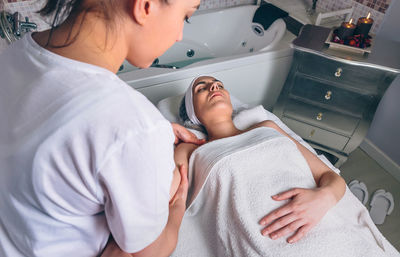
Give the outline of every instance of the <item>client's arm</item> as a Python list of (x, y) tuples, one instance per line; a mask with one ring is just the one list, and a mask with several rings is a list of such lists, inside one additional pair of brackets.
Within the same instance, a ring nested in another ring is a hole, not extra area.
[(190, 156), (194, 150), (199, 146), (194, 144), (188, 143), (181, 143), (176, 146), (174, 153), (174, 158), (176, 166), (175, 170), (174, 171), (173, 180), (171, 185), (170, 194), (171, 198), (174, 195), (179, 185), (181, 178), (180, 171), (179, 173), (178, 167), (185, 166), (188, 170), (188, 164)]
[(184, 165), (182, 166), (188, 167), (188, 165), (189, 159), (192, 153), (192, 152), (199, 146), (194, 144), (188, 143), (181, 143), (175, 147), (174, 157), (176, 165), (179, 166)]
[(288, 137), (295, 143), (307, 162), (318, 187), (314, 189), (295, 188), (271, 197), (278, 201), (292, 199), (292, 201), (272, 212), (262, 219), (260, 223), (268, 226), (262, 230), (263, 235), (268, 235), (273, 239), (295, 232), (292, 236), (288, 238), (288, 243), (294, 243), (300, 239), (312, 228), (319, 223), (319, 222), (328, 211), (331, 208), (343, 197), (346, 189), (346, 185), (344, 180), (327, 166), (314, 154), (296, 140), (291, 137), (275, 123), (271, 121), (264, 121), (261, 125), (273, 128), (282, 134)]

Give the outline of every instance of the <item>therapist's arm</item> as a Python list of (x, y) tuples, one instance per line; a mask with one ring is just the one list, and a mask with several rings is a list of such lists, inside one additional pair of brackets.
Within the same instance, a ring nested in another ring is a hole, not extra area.
[(186, 201), (188, 188), (187, 173), (187, 167), (180, 165), (179, 170), (181, 179), (175, 194), (169, 204), (169, 214), (167, 224), (158, 238), (152, 243), (141, 251), (134, 253), (127, 253), (120, 249), (120, 248), (111, 237), (101, 257), (125, 257), (129, 256), (138, 257), (167, 257), (171, 255), (177, 244), (178, 233), (181, 223), (186, 207)]
[(294, 188), (271, 197), (275, 200), (279, 201), (291, 199), (291, 201), (267, 215), (259, 222), (263, 225), (268, 225), (262, 231), (263, 235), (269, 235), (273, 240), (291, 233), (295, 233), (288, 238), (288, 242), (293, 243), (300, 239), (321, 220), (326, 213), (343, 197), (346, 189), (346, 185), (344, 179), (333, 171), (314, 154), (296, 140), (291, 137), (275, 123), (271, 121), (264, 121), (263, 125), (273, 128), (282, 134), (290, 138), (296, 145), (306, 160), (318, 187), (313, 189), (298, 188)]
[(119, 246), (116, 243), (113, 237), (111, 235), (107, 243), (106, 247), (101, 255), (101, 257), (131, 257), (132, 255), (121, 250)]
[[(198, 146), (198, 145), (187, 143), (181, 143), (176, 146), (174, 154), (175, 163), (178, 168), (174, 171), (174, 175), (171, 190), (171, 194), (174, 190), (175, 186), (174, 184), (178, 184), (176, 192), (170, 201), (169, 218), (166, 227), (158, 239), (149, 246), (140, 252), (131, 255), (135, 257), (139, 257), (156, 256), (154, 257), (170, 256), (176, 246), (177, 242), (179, 228), (186, 208), (186, 202), (188, 187), (187, 173), (188, 169), (188, 161), (192, 153)], [(176, 172), (179, 170), (178, 175)]]
[(176, 246), (179, 228), (181, 223), (186, 206), (187, 191), (188, 187), (187, 177), (188, 161), (192, 152), (199, 146), (187, 143), (180, 143), (175, 149), (174, 159), (177, 167), (174, 172), (173, 180), (170, 192), (173, 196), (170, 201), (169, 216), (167, 224), (162, 233), (153, 243), (141, 251), (136, 253), (129, 254), (121, 250), (112, 237), (110, 239), (101, 257), (124, 257), (131, 256), (140, 257), (155, 256), (159, 257), (166, 256), (170, 256)]

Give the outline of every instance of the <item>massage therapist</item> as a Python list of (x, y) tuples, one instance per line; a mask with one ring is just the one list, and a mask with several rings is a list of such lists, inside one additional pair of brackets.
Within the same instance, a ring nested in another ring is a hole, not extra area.
[(125, 59), (137, 67), (146, 68), (175, 42), (181, 40), (184, 21), (188, 19), (199, 6), (200, 0), (48, 0), (40, 13), (52, 20), (52, 29), (28, 35), (9, 47), (0, 57), (0, 256), (97, 256), (103, 253), (109, 239), (109, 243), (104, 254), (110, 253), (116, 245), (134, 256), (168, 256), (175, 248), (179, 227), (184, 213), (187, 190), (186, 169), (181, 167), (179, 170), (182, 180), (176, 192), (170, 192), (173, 172), (177, 172), (173, 157), (174, 144), (180, 140), (200, 144), (199, 140), (182, 127), (168, 122), (146, 98), (118, 78), (115, 74)]

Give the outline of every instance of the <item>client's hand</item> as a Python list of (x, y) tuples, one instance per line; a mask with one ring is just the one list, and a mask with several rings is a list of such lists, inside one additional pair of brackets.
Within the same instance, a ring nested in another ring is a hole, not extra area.
[(332, 208), (337, 202), (331, 194), (323, 189), (319, 188), (311, 189), (295, 188), (285, 192), (272, 196), (273, 200), (279, 201), (291, 199), (288, 203), (275, 210), (263, 218), (260, 222), (261, 225), (268, 225), (262, 230), (262, 234), (265, 236), (269, 235), (271, 239), (276, 239), (294, 232), (294, 234), (286, 240), (289, 243), (293, 243), (299, 240), (311, 229), (318, 224), (331, 207)]
[(177, 144), (181, 142), (190, 143), (198, 145), (204, 144), (206, 140), (202, 139), (198, 139), (194, 134), (184, 127), (176, 123), (171, 123), (175, 136), (175, 144)]

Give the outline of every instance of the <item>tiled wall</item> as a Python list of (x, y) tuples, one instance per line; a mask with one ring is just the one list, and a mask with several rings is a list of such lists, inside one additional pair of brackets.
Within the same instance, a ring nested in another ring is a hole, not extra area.
[(256, 2), (256, 0), (201, 0), (200, 9), (199, 7), (200, 10), (217, 8), (233, 6), (247, 4), (255, 4)]
[(371, 17), (374, 21), (373, 27), (371, 29), (371, 33), (376, 34), (383, 20), (385, 13), (388, 8), (390, 4), (391, 0), (320, 0), (317, 2), (317, 6), (322, 9), (328, 11), (343, 9), (353, 6), (354, 8), (352, 17), (355, 22), (357, 21), (359, 17), (363, 17), (367, 16), (369, 11), (371, 13)]
[(392, 0), (356, 0), (356, 2), (357, 2), (380, 12), (385, 13), (388, 8), (391, 1)]

